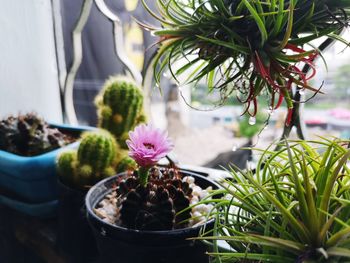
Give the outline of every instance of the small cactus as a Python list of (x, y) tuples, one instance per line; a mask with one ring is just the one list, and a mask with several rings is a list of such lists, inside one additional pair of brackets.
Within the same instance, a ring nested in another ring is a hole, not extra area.
[(15, 117), (11, 116), (4, 120), (0, 121), (0, 149), (17, 154), (25, 156), (33, 156), (47, 152), (61, 147), (71, 142), (72, 138), (62, 133), (57, 129), (49, 127), (49, 124), (35, 114), (29, 112), (28, 114)]
[(126, 156), (118, 162), (116, 171), (119, 173), (126, 171), (133, 171), (137, 169), (137, 164), (131, 157), (127, 156)]
[(142, 90), (138, 87), (134, 81), (127, 78), (118, 76), (120, 77), (111, 77), (105, 84), (102, 90), (96, 98), (95, 103), (98, 109), (99, 127), (100, 127), (109, 131), (113, 134), (122, 148), (127, 148), (125, 141), (128, 137), (128, 132), (134, 128), (138, 124), (145, 121), (145, 116), (143, 112), (143, 97)]
[(120, 218), (127, 228), (143, 230), (167, 230), (172, 229), (175, 221), (175, 211), (173, 208), (173, 202), (169, 195), (168, 191), (163, 187), (149, 184), (145, 187), (138, 185), (135, 189), (131, 189), (126, 196), (125, 200), (123, 201), (120, 213)]
[(118, 186), (116, 190), (121, 199), (120, 219), (122, 224), (129, 228), (143, 230), (168, 230), (185, 227), (187, 222), (191, 217), (190, 209), (181, 212), (190, 206), (190, 198), (192, 194), (192, 190), (187, 182), (182, 182), (180, 177), (174, 169), (159, 170), (155, 168), (150, 173), (149, 180), (146, 186), (141, 185), (137, 174), (134, 176), (130, 176), (119, 182)]
[(77, 151), (68, 151), (60, 154), (57, 161), (57, 166), (60, 177), (63, 183), (67, 184), (73, 187), (84, 188), (92, 185), (104, 178), (115, 174), (115, 169), (114, 169), (117, 147), (114, 137), (107, 131), (100, 130), (100, 131), (87, 132), (82, 135), (82, 139), (79, 147)]

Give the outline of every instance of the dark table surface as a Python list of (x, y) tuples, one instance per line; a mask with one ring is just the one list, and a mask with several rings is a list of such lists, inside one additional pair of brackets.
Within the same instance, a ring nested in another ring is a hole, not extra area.
[(57, 236), (58, 224), (56, 219), (39, 219), (24, 215), (4, 206), (0, 206), (0, 263), (40, 263), (49, 262), (51, 263), (68, 262), (59, 247), (57, 240)]
[[(83, 252), (79, 255), (71, 255), (65, 251), (64, 245), (65, 242), (60, 241), (59, 234), (60, 228), (57, 218), (47, 219), (41, 219), (32, 217), (22, 214), (4, 206), (0, 206), (0, 263), (61, 263), (72, 262), (77, 263), (82, 262), (86, 263), (91, 262), (99, 262), (96, 258), (87, 260)], [(70, 233), (73, 235), (76, 233)]]

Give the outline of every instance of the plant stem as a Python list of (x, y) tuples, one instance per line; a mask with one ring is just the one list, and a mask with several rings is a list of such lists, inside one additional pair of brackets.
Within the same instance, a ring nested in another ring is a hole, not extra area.
[(147, 185), (148, 181), (148, 177), (150, 168), (146, 167), (140, 167), (138, 171), (139, 178), (140, 180), (140, 184), (145, 187)]
[[(281, 137), (280, 142), (289, 137), (290, 133), (294, 125), (297, 129), (297, 134), (300, 139), (304, 140), (305, 138), (305, 123), (302, 123), (300, 117), (300, 109), (301, 99), (302, 97), (298, 91), (294, 93), (294, 97), (292, 93), (293, 99), (293, 111), (291, 123), (290, 122), (289, 126), (285, 125), (284, 128), (283, 133)], [(327, 38), (318, 48), (319, 51), (322, 52), (324, 51), (335, 42), (332, 38)], [(306, 64), (303, 69), (302, 72), (306, 74), (307, 74), (310, 69), (310, 65)], [(275, 152), (281, 149), (281, 144), (277, 144), (279, 145), (275, 148)], [(340, 29), (338, 33), (340, 34), (343, 29)]]

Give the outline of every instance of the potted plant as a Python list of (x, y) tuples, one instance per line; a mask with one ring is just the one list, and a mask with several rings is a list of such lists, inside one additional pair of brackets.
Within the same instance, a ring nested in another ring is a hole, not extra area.
[[(143, 94), (141, 89), (132, 79), (122, 76), (115, 76), (108, 79), (95, 99), (98, 117), (98, 127), (102, 131), (95, 133), (88, 133), (83, 136), (83, 145), (76, 151), (71, 151), (63, 152), (57, 160), (57, 167), (59, 171), (60, 179), (61, 183), (73, 192), (79, 192), (78, 197), (84, 195), (88, 190), (92, 186), (105, 176), (114, 175), (115, 171), (123, 172), (131, 168), (135, 167), (136, 163), (127, 155), (127, 147), (125, 142), (128, 137), (128, 132), (133, 129), (136, 125), (146, 120), (146, 118), (143, 112)], [(83, 160), (85, 155), (79, 154), (85, 152), (86, 149), (91, 155), (99, 156), (101, 162), (105, 162), (104, 166), (108, 164), (109, 168), (109, 172), (96, 170), (97, 169), (102, 169), (100, 165), (95, 163), (94, 157)], [(105, 160), (106, 156), (103, 154), (104, 146), (100, 141), (107, 140), (112, 145), (114, 150), (112, 159)], [(87, 174), (83, 171), (87, 166), (91, 171)], [(94, 145), (92, 148), (85, 148), (85, 146)], [(80, 202), (82, 207), (84, 202)], [(73, 165), (76, 168), (72, 169)]]
[(39, 215), (43, 216), (50, 215), (54, 212), (57, 205), (57, 182), (55, 164), (55, 160), (59, 151), (66, 148), (77, 148), (79, 134), (90, 127), (73, 127), (66, 125), (57, 125), (49, 124), (33, 113), (24, 115), (20, 115), (16, 117), (11, 116), (5, 119), (0, 122), (0, 187), (4, 195), (0, 197), (1, 202), (23, 212), (33, 215)]
[(207, 249), (202, 243), (187, 240), (187, 238), (198, 236), (202, 226), (209, 230), (213, 224), (213, 220), (206, 221), (206, 215), (213, 206), (209, 204), (194, 205), (209, 194), (209, 189), (218, 186), (202, 176), (179, 170), (175, 166), (165, 167), (157, 167), (157, 162), (171, 151), (173, 145), (166, 133), (149, 125), (143, 125), (136, 126), (134, 131), (129, 134), (130, 139), (126, 141), (130, 157), (134, 159), (138, 165), (137, 169), (111, 177), (100, 182), (90, 189), (86, 197), (87, 216), (95, 235), (103, 262), (111, 261), (136, 263), (141, 262), (165, 262), (169, 263), (178, 262), (208, 262), (208, 257), (205, 253)]
[(143, 110), (143, 95), (141, 89), (136, 85), (134, 81), (125, 77), (120, 76), (116, 77), (112, 77), (107, 81), (95, 100), (99, 119), (98, 127), (101, 128), (93, 132), (84, 133), (81, 138), (80, 147), (76, 150), (65, 151), (60, 154), (57, 160), (57, 167), (59, 174), (59, 184), (60, 200), (59, 213), (60, 237), (64, 253), (69, 256), (72, 262), (82, 262), (91, 261), (96, 255), (96, 247), (93, 236), (87, 222), (84, 203), (84, 199), (87, 192), (94, 184), (105, 178), (116, 174), (116, 171), (123, 172), (131, 168), (135, 167), (136, 163), (127, 154), (125, 141), (129, 131), (138, 123), (144, 120)]
[(268, 150), (263, 151), (255, 171), (232, 170), (233, 180), (222, 183), (224, 190), (225, 201), (218, 202), (223, 213), (217, 214), (218, 218), (215, 228), (216, 236), (202, 238), (215, 243), (219, 240), (226, 243), (225, 249), (215, 251), (212, 255), (217, 259), (216, 262), (349, 262), (350, 254), (350, 225), (349, 221), (350, 211), (349, 199), (350, 195), (350, 171), (349, 162), (350, 158), (349, 142), (336, 139), (332, 140), (325, 140), (319, 141), (296, 141), (286, 142), (282, 148), (276, 152)]
[[(209, 91), (218, 90), (223, 100), (232, 95), (236, 96), (239, 102), (245, 105), (244, 112), (254, 117), (258, 111), (258, 96), (267, 95), (270, 111), (276, 110), (285, 100), (288, 110), (286, 125), (287, 127), (293, 118), (294, 98), (295, 93), (292, 89), (293, 83), (301, 93), (306, 90), (316, 93), (321, 93), (320, 88), (310, 87), (309, 80), (316, 74), (315, 59), (322, 56), (319, 49), (313, 46), (312, 41), (324, 37), (342, 41), (348, 46), (348, 42), (341, 38), (340, 34), (349, 21), (350, 1), (314, 0), (270, 1), (235, 0), (211, 0), (204, 2), (200, 0), (186, 0), (182, 1), (164, 0), (157, 0), (158, 14), (148, 7), (146, 0), (141, 0), (147, 11), (161, 23), (161, 28), (140, 23), (143, 27), (159, 38), (159, 48), (153, 63), (155, 78), (159, 85), (162, 72), (168, 70), (171, 76), (181, 84), (186, 83), (196, 84), (202, 80), (206, 81)], [(312, 73), (307, 73), (310, 68)]]
[[(84, 203), (84, 197), (89, 188), (104, 178), (115, 174), (117, 171), (122, 172), (127, 170), (136, 166), (136, 164), (127, 154), (127, 147), (125, 142), (129, 131), (139, 123), (145, 120), (143, 112), (143, 95), (141, 90), (132, 79), (121, 76), (109, 78), (105, 83), (102, 89), (95, 99), (98, 117), (98, 131), (83, 134), (81, 144), (78, 150), (63, 151), (57, 160), (57, 168), (59, 172), (59, 177), (61, 185), (62, 195), (76, 196), (78, 207), (82, 207)], [(67, 198), (69, 204), (70, 198)]]
[(102, 179), (115, 174), (116, 154), (118, 149), (114, 137), (108, 132), (104, 130), (97, 130), (84, 133), (81, 138), (81, 142), (78, 149), (62, 152), (57, 159), (57, 167), (59, 175), (59, 211), (58, 215), (59, 227), (59, 238), (62, 250), (66, 257), (73, 262), (87, 262), (97, 257), (97, 250), (96, 245), (85, 216), (84, 200), (86, 193), (90, 187)]

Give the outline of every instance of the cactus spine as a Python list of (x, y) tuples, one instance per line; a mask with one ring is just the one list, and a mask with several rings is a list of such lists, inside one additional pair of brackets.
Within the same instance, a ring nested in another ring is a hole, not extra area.
[(100, 127), (109, 131), (113, 134), (122, 148), (126, 148), (125, 140), (128, 138), (128, 132), (134, 128), (138, 124), (145, 121), (145, 116), (143, 113), (143, 95), (141, 90), (134, 81), (124, 77), (119, 76), (110, 78), (105, 84), (102, 90), (96, 98), (95, 103), (98, 109), (99, 123), (99, 127)]
[(117, 147), (117, 145), (113, 136), (107, 131), (99, 130), (101, 131), (88, 132), (84, 133), (79, 147), (77, 151), (70, 151), (64, 152), (58, 157), (57, 166), (60, 177), (63, 182), (73, 187), (83, 188), (94, 184), (103, 178), (116, 174), (114, 169)]

